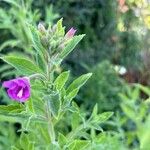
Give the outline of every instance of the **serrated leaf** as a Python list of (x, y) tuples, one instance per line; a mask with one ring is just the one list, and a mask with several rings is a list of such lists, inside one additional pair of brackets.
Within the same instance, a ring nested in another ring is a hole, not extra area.
[(90, 145), (90, 141), (84, 140), (74, 140), (71, 144), (70, 143), (69, 150), (83, 150), (87, 149)]
[(65, 144), (66, 146), (66, 144), (68, 140), (67, 139), (63, 134), (59, 133), (58, 138), (58, 142), (61, 147), (62, 148)]
[(48, 133), (46, 128), (43, 128), (43, 126), (39, 124), (37, 127), (42, 136), (44, 141), (46, 142), (44, 143), (49, 143), (49, 138), (50, 140), (49, 134), (50, 133)]
[(67, 92), (65, 93), (69, 94), (72, 90), (76, 89), (80, 89), (80, 87), (84, 85), (89, 78), (91, 77), (92, 73), (88, 73), (83, 75), (82, 75), (72, 82), (67, 89)]
[(3, 0), (3, 1), (15, 6), (16, 7), (20, 8), (20, 5), (16, 2), (13, 0)]
[(76, 97), (76, 96), (78, 93), (79, 89), (78, 88), (73, 90), (65, 97), (65, 99), (69, 104), (71, 102), (74, 97)]
[(80, 124), (81, 120), (81, 117), (80, 117), (79, 113), (76, 112), (72, 114), (71, 120), (71, 124), (72, 130), (76, 129)]
[(37, 63), (40, 69), (44, 72), (46, 72), (46, 67), (45, 66), (47, 65), (45, 60), (44, 59), (43, 55), (41, 54), (42, 55), (38, 54), (37, 53), (36, 60), (37, 58)]
[(62, 23), (63, 19), (61, 18), (57, 23), (57, 27), (56, 32), (58, 35), (63, 36), (65, 34), (64, 27), (63, 28)]
[(93, 111), (92, 112), (91, 118), (93, 118), (97, 115), (98, 111), (98, 106), (97, 103), (94, 107)]
[(63, 88), (69, 77), (70, 72), (68, 71), (61, 73), (56, 79), (54, 82), (54, 86), (55, 85), (57, 90), (61, 90)]
[(42, 72), (38, 66), (36, 65), (31, 61), (24, 58), (21, 58), (13, 56), (7, 56), (3, 57), (0, 57), (1, 59), (14, 67), (23, 74), (27, 75), (31, 75), (37, 73), (42, 73)]
[(35, 150), (35, 148), (34, 143), (32, 143), (30, 142), (28, 146), (28, 149), (31, 150)]
[(141, 90), (146, 94), (149, 96), (150, 96), (150, 89), (147, 87), (140, 84), (135, 84), (135, 86), (139, 88)]
[(113, 112), (105, 112), (100, 114), (99, 114), (93, 118), (92, 122), (99, 124), (104, 122), (108, 120), (113, 114)]
[(16, 46), (16, 45), (20, 43), (20, 41), (18, 40), (9, 40), (7, 41), (2, 44), (1, 43), (0, 50), (0, 51), (7, 47), (11, 47), (12, 48)]
[(45, 49), (41, 43), (40, 37), (39, 36), (38, 31), (34, 26), (30, 25), (29, 26), (32, 36), (32, 38), (33, 46), (39, 55), (42, 56), (44, 53), (45, 55), (46, 50)]
[(0, 113), (6, 112), (5, 113), (17, 112), (17, 113), (22, 111), (25, 110), (24, 106), (22, 104), (18, 104), (14, 105), (15, 104), (11, 105), (0, 105)]
[(89, 127), (96, 130), (103, 132), (103, 130), (101, 126), (99, 124), (95, 123), (96, 124), (90, 124), (90, 126)]
[(23, 132), (22, 131), (20, 138), (20, 144), (22, 148), (25, 148), (26, 146), (27, 150), (29, 149), (27, 148), (29, 144), (29, 140), (27, 135)]
[[(31, 115), (26, 113), (12, 113), (4, 112), (0, 112), (0, 121), (15, 122), (23, 123), (23, 121), (27, 121), (30, 117), (31, 119)], [(34, 116), (32, 116), (32, 121), (37, 122), (42, 122), (42, 124), (44, 120), (38, 117)]]
[(73, 51), (73, 50), (75, 47), (82, 39), (85, 35), (77, 35), (79, 36), (74, 36), (64, 49), (62, 51), (60, 55), (60, 58), (63, 59), (72, 51)]
[(47, 95), (43, 98), (48, 102), (49, 108), (54, 117), (57, 118), (60, 108), (60, 104), (61, 105), (59, 93), (55, 93), (57, 94)]
[(26, 102), (25, 106), (26, 104), (26, 109), (28, 112), (35, 113), (33, 102), (32, 98), (31, 98)]
[(130, 105), (122, 104), (121, 107), (124, 113), (130, 118), (134, 120), (135, 118), (136, 120), (136, 113), (132, 107)]

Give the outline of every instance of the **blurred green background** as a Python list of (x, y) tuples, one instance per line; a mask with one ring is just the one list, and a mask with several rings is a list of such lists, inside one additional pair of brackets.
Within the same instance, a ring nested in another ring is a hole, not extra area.
[[(63, 22), (67, 30), (72, 27), (76, 28), (78, 34), (86, 33), (86, 36), (78, 46), (74, 52), (67, 57), (61, 68), (58, 68), (58, 73), (69, 68), (71, 70), (73, 78), (86, 72), (92, 72), (93, 76), (82, 89), (76, 100), (83, 111), (87, 113), (91, 111), (96, 102), (98, 104), (99, 112), (110, 111), (110, 110), (115, 112), (114, 118), (111, 120), (105, 128), (116, 132), (119, 136), (120, 141), (127, 147), (137, 149), (142, 142), (143, 150), (148, 150), (149, 146), (148, 141), (150, 138), (149, 123), (150, 125), (149, 105), (142, 102), (149, 98), (150, 92), (149, 88), (150, 82), (150, 74), (149, 70), (150, 66), (150, 51), (149, 47), (150, 43), (150, 2), (145, 0), (43, 0), (45, 1), (37, 0), (2, 0), (0, 3), (0, 31), (1, 35), (0, 42), (0, 55), (14, 53), (18, 55), (24, 54), (30, 57), (32, 52), (31, 37), (27, 24), (31, 23), (36, 26), (40, 21), (46, 25), (49, 23), (54, 24), (59, 18), (63, 18)], [(14, 77), (19, 75), (14, 69), (0, 61), (0, 77), (1, 81)], [(11, 103), (2, 88), (0, 91), (0, 103), (3, 104)], [(139, 115), (140, 120), (135, 120), (135, 115)], [(144, 131), (147, 127), (148, 132)], [(114, 140), (115, 136), (110, 139)], [(108, 135), (107, 140), (110, 138)]]

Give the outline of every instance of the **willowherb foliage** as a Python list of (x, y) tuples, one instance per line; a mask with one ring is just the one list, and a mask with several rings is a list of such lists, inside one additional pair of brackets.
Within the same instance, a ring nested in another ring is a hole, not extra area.
[[(62, 26), (62, 19), (60, 19), (54, 27), (50, 24), (46, 27), (41, 23), (36, 27), (28, 24), (28, 27), (32, 36), (32, 43), (36, 55), (33, 54), (30, 58), (22, 57), (18, 57), (14, 55), (6, 55), (1, 57), (2, 60), (17, 69), (22, 77), (3, 82), (3, 86), (7, 88), (7, 92), (9, 97), (15, 101), (9, 105), (0, 105), (0, 121), (6, 121), (16, 123), (21, 123), (21, 128), (17, 131), (21, 133), (20, 138), (10, 145), (12, 149), (29, 149), (27, 150), (37, 149), (90, 149), (94, 146), (90, 135), (95, 135), (95, 130), (103, 131), (100, 124), (105, 122), (108, 118), (112, 116), (113, 112), (105, 112), (101, 114), (98, 114), (98, 108), (96, 104), (90, 117), (82, 114), (77, 104), (73, 100), (76, 96), (81, 88), (91, 76), (93, 74), (89, 73), (80, 76), (69, 84), (68, 82), (70, 71), (65, 71), (56, 77), (55, 73), (57, 69), (66, 56), (69, 54), (82, 39), (85, 35), (74, 35), (76, 31), (72, 27), (65, 35), (65, 27)], [(71, 116), (73, 118), (70, 123), (71, 131), (64, 129), (69, 128), (68, 125), (63, 124), (66, 114)], [(62, 123), (62, 127), (58, 125)]]
[[(0, 3), (0, 24), (1, 36), (4, 37), (0, 39), (0, 55), (3, 54), (12, 55), (10, 54), (16, 55), (20, 57), (27, 57), (32, 55), (36, 53), (33, 50), (30, 29), (29, 30), (28, 23), (35, 25), (36, 25), (39, 20), (40, 20), (46, 23), (53, 24), (53, 21), (58, 18), (59, 15), (55, 13), (54, 15), (53, 11), (53, 7), (50, 5), (48, 5), (42, 9), (45, 14), (43, 18), (41, 11), (40, 12), (38, 8), (33, 8), (33, 0), (26, 1), (24, 0), (20, 1), (20, 0), (13, 1), (15, 0), (1, 0)], [(5, 63), (0, 62), (1, 65), (0, 70), (0, 77), (2, 80), (8, 78), (6, 79), (11, 78), (15, 76), (19, 76), (20, 74), (11, 66)], [(9, 103), (9, 101), (5, 94), (4, 90), (0, 88), (0, 97), (2, 97), (2, 101)]]

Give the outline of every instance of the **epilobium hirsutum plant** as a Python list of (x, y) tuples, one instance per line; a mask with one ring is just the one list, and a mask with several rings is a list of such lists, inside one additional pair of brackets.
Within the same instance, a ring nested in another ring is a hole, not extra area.
[[(77, 94), (79, 90), (91, 76), (91, 73), (85, 74), (76, 79), (70, 84), (66, 86), (69, 76), (69, 71), (62, 72), (59, 76), (55, 77), (56, 70), (60, 65), (63, 60), (74, 48), (78, 43), (85, 35), (81, 35), (75, 36), (76, 29), (71, 28), (65, 35), (65, 29), (62, 25), (62, 19), (60, 19), (56, 25), (45, 28), (43, 24), (40, 23), (37, 28), (31, 25), (29, 25), (30, 30), (32, 35), (32, 41), (35, 52), (33, 52), (32, 58), (23, 58), (10, 55), (1, 57), (2, 60), (16, 68), (22, 75), (22, 77), (3, 82), (3, 87), (6, 87), (7, 93), (11, 100), (14, 100), (13, 104), (5, 106), (0, 106), (0, 120), (3, 121), (17, 122), (21, 124), (21, 128), (19, 131), (21, 132), (20, 139), (10, 146), (13, 149), (24, 149), (29, 150), (40, 149), (76, 149), (91, 148), (93, 143), (92, 141), (92, 137), (94, 138), (95, 129), (102, 131), (102, 128), (98, 125), (108, 119), (112, 114), (112, 112), (108, 112), (101, 114), (97, 114), (97, 106), (95, 106), (92, 115), (88, 119), (83, 115), (75, 102), (72, 102), (73, 99)], [(71, 116), (70, 124), (66, 123)], [(84, 137), (85, 141), (80, 139)], [(67, 129), (69, 125), (70, 130)], [(89, 137), (91, 133), (93, 136)]]

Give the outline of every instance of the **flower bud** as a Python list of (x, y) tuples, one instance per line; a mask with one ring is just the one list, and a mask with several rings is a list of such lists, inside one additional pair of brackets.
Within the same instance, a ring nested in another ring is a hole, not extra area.
[(46, 30), (43, 24), (41, 23), (38, 24), (38, 29), (40, 33), (45, 34), (46, 32)]
[(74, 28), (72, 28), (66, 33), (65, 37), (70, 39), (71, 38), (73, 37), (76, 31)]

